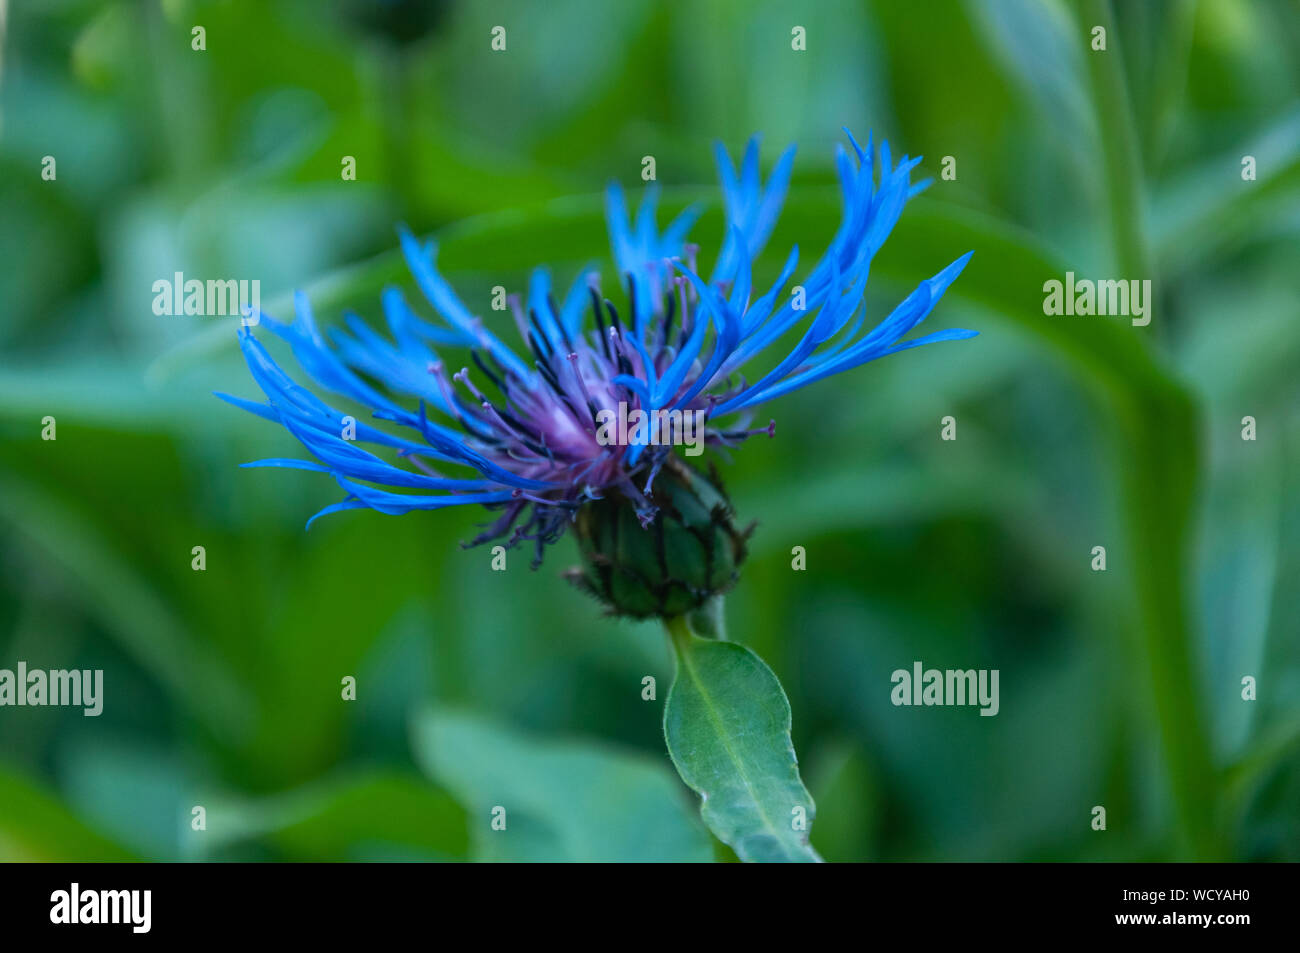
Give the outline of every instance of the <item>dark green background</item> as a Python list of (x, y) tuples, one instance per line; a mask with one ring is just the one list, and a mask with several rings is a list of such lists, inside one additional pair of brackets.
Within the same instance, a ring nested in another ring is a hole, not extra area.
[[(106, 711), (0, 708), (0, 859), (708, 858), (711, 848), (665, 756), (659, 718), (672, 663), (657, 627), (611, 622), (558, 576), (575, 558), (568, 539), (533, 573), (520, 552), (495, 574), (487, 550), (460, 551), (484, 513), (339, 514), (302, 531), (307, 516), (341, 494), (320, 474), (237, 469), (244, 460), (300, 454), (288, 434), (211, 398), (212, 389), (259, 396), (237, 356), (234, 319), (154, 316), (151, 283), (171, 276), (260, 278), (263, 308), (287, 319), (291, 289), (307, 289), (323, 322), (349, 309), (378, 322), (380, 288), (403, 278), (393, 224), (442, 235), (441, 265), (473, 309), (487, 314), (491, 285), (521, 290), (531, 265), (549, 261), (562, 282), (606, 256), (600, 190), (612, 177), (639, 194), (641, 157), (653, 154), (670, 210), (698, 198), (713, 203), (695, 234), (709, 263), (721, 228), (710, 145), (764, 133), (768, 163), (789, 140), (801, 146), (786, 214), (759, 269), (769, 281), (793, 241), (812, 262), (839, 220), (831, 157), (842, 126), (887, 137), (932, 176), (950, 154), (958, 172), (912, 204), (873, 269), (868, 304), (874, 317), (968, 248), (975, 258), (925, 327), (976, 327), (978, 339), (906, 352), (772, 404), (778, 437), (752, 440), (722, 469), (741, 518), (759, 520), (750, 563), (727, 605), (731, 632), (770, 662), (789, 691), (802, 770), (819, 808), (812, 841), (829, 860), (1300, 859), (1300, 471), (1300, 295), (1300, 14), (1290, 2), (964, 3), (589, 0), (405, 4), (380, 16), (371, 2), (78, 2), (8, 3), (0, 93), (0, 666), (103, 668)], [(1042, 314), (1042, 282), (1065, 274), (1152, 279), (1157, 297), (1153, 324)], [(891, 706), (889, 673), (919, 660), (939, 668), (998, 668), (1002, 712)], [(496, 804), (512, 812), (506, 833), (487, 827)], [(340, 700), (342, 676), (358, 677), (358, 701)], [(938, 439), (943, 416), (958, 418), (958, 440)], [(1089, 50), (1095, 24), (1108, 27), (1108, 50)], [(1240, 700), (1242, 676), (1258, 679), (1258, 701)], [(1108, 571), (1090, 571), (1093, 546), (1107, 547)], [(808, 51), (791, 51), (791, 26), (806, 27)], [(357, 158), (357, 182), (340, 180), (343, 155)], [(641, 700), (644, 675), (658, 677), (658, 701)], [(1241, 156), (1256, 156), (1258, 180), (1242, 181)], [(1240, 439), (1242, 416), (1257, 418), (1258, 441)], [(494, 25), (507, 27), (507, 52), (489, 48)], [(57, 441), (39, 439), (44, 415), (57, 417)], [(1093, 805), (1107, 807), (1107, 831), (1090, 829)], [(794, 545), (807, 548), (807, 572), (790, 570)], [(57, 181), (40, 179), (42, 156), (57, 158)], [(191, 830), (192, 806), (207, 808), (207, 830)], [(190, 569), (194, 545), (206, 547), (207, 571)], [(191, 50), (193, 25), (206, 27), (206, 51)]]

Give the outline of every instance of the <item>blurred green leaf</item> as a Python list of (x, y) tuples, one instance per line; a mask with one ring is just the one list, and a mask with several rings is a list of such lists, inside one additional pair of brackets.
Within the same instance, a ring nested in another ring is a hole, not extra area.
[(414, 776), (393, 771), (365, 772), (359, 775), (319, 782), (303, 788), (258, 800), (221, 800), (209, 812), (208, 836), (216, 843), (209, 851), (250, 840), (264, 840), (294, 857), (315, 861), (402, 860), (442, 860), (465, 859), (468, 847), (464, 810), (447, 793)]
[(9, 768), (0, 765), (0, 862), (123, 862), (140, 859), (129, 850), (90, 827), (56, 798)]
[[(45, 551), (77, 580), (77, 589), (87, 612), (100, 618), (107, 631), (114, 635), (124, 650), (155, 676), (180, 704), (198, 716), (215, 736), (234, 742), (246, 733), (257, 716), (252, 698), (215, 653), (193, 637), (189, 628), (154, 589), (91, 525), (79, 520), (54, 497), (30, 484), (0, 473), (0, 518)], [(112, 705), (111, 692), (105, 704)]]
[[(1204, 268), (1209, 263), (1267, 232), (1264, 226), (1274, 214), (1294, 212), (1300, 200), (1300, 107), (1277, 118), (1268, 128), (1258, 131), (1231, 151), (1201, 161), (1156, 188), (1152, 200), (1152, 239), (1162, 270), (1179, 271)], [(1243, 157), (1254, 157), (1256, 180), (1242, 180)]]
[(880, 821), (878, 814), (880, 804), (879, 783), (872, 768), (856, 746), (848, 742), (833, 742), (820, 751), (809, 773), (811, 786), (818, 791), (819, 809), (818, 823), (812, 828), (811, 839), (814, 847), (829, 862), (860, 862), (874, 859), (875, 830)]
[(968, 0), (965, 6), (971, 17), (980, 27), (986, 41), (1004, 70), (1038, 108), (1040, 116), (1061, 132), (1065, 142), (1096, 133), (1083, 89), (1083, 53), (1088, 37), (1076, 21), (1068, 6), (1059, 0), (1001, 0), (991, 3)]
[[(478, 716), (439, 709), (418, 714), (412, 725), (416, 757), (428, 774), (450, 789), (467, 810), (475, 858), (484, 860), (561, 861), (701, 862), (712, 858), (708, 836), (690, 816), (682, 792), (665, 766), (648, 758), (584, 742), (537, 740), (500, 727)], [(505, 830), (490, 827), (496, 807), (505, 808)]]
[(750, 553), (760, 555), (788, 548), (789, 540), (816, 536), (827, 532), (857, 530), (873, 526), (906, 524), (936, 519), (956, 513), (983, 512), (994, 513), (1014, 507), (1028, 508), (1038, 504), (1041, 493), (1020, 474), (964, 461), (945, 469), (883, 465), (864, 473), (836, 473), (789, 488), (788, 480), (771, 486), (760, 486), (750, 491), (752, 511), (762, 514), (761, 530), (750, 544)]
[(61, 751), (60, 779), (70, 801), (87, 817), (149, 860), (174, 862), (197, 855), (193, 838), (204, 834), (190, 830), (193, 807), (207, 801), (173, 752), (128, 738), (104, 737), (100, 732), (78, 736)]

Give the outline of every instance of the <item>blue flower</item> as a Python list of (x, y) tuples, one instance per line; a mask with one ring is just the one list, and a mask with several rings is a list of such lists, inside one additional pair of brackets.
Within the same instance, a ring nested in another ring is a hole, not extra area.
[[(245, 466), (293, 467), (330, 474), (347, 495), (314, 516), (361, 507), (391, 514), (477, 503), (501, 514), (473, 543), (505, 538), (508, 547), (530, 539), (538, 552), (561, 535), (584, 503), (613, 493), (631, 501), (644, 526), (656, 518), (654, 478), (697, 423), (699, 444), (726, 447), (773, 427), (746, 429), (756, 406), (877, 358), (926, 343), (970, 337), (976, 332), (956, 328), (901, 341), (928, 315), (971, 257), (969, 252), (923, 282), (881, 322), (865, 332), (863, 297), (872, 261), (911, 197), (927, 184), (909, 180), (919, 158), (892, 163), (888, 143), (864, 149), (849, 135), (853, 155), (837, 147), (837, 167), (843, 194), (842, 223), (824, 254), (801, 281), (801, 295), (785, 291), (798, 267), (798, 248), (792, 249), (775, 282), (761, 291), (753, 286), (752, 266), (777, 221), (787, 189), (795, 150), (787, 149), (764, 184), (760, 176), (757, 139), (750, 141), (738, 172), (723, 147), (717, 148), (727, 232), (712, 271), (704, 280), (686, 236), (698, 213), (690, 208), (661, 232), (656, 222), (657, 190), (649, 188), (633, 221), (617, 184), (607, 191), (607, 219), (615, 264), (625, 280), (630, 313), (623, 317), (600, 293), (598, 275), (580, 275), (557, 303), (545, 268), (533, 271), (525, 304), (510, 300), (525, 353), (509, 346), (468, 309), (435, 267), (436, 246), (401, 230), (401, 247), (416, 285), (441, 322), (419, 317), (398, 289), (388, 288), (381, 297), (389, 334), (380, 334), (352, 314), (326, 337), (317, 326), (305, 295), (295, 297), (296, 321), (284, 325), (261, 315), (260, 322), (288, 344), (301, 368), (318, 388), (368, 407), (387, 429), (351, 419), (288, 377), (247, 327), (240, 332), (240, 346), (265, 404), (220, 394), (223, 399), (284, 426), (315, 459), (265, 459)], [(789, 334), (788, 353), (752, 384), (742, 376), (747, 365)], [(450, 372), (442, 353), (468, 350), (473, 366)]]

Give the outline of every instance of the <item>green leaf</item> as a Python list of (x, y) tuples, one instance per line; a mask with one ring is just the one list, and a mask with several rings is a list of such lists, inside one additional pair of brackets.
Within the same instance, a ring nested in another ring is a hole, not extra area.
[(190, 626), (157, 591), (155, 585), (122, 556), (120, 543), (105, 536), (72, 508), (34, 483), (0, 475), (0, 524), (7, 533), (16, 533), (24, 545), (37, 547), (72, 577), (87, 612), (95, 616), (120, 647), (147, 670), (172, 697), (182, 704), (222, 740), (239, 741), (247, 737), (255, 717), (255, 704), (247, 689), (218, 654), (194, 636)]
[(677, 660), (677, 675), (665, 704), (664, 730), (669, 752), (683, 780), (702, 796), (701, 814), (707, 826), (745, 862), (816, 862), (820, 859), (807, 840), (816, 808), (800, 778), (791, 737), (791, 709), (783, 689), (771, 669), (751, 650), (732, 642), (704, 639), (691, 634), (683, 619), (668, 621)]
[[(1271, 234), (1267, 224), (1275, 217), (1286, 219), (1300, 191), (1300, 108), (1294, 108), (1234, 147), (1199, 163), (1162, 184), (1152, 197), (1152, 241), (1163, 274), (1204, 269), (1208, 263), (1239, 253), (1241, 244), (1260, 241)], [(1241, 160), (1248, 155), (1257, 159), (1257, 180), (1241, 180)], [(1285, 242), (1287, 230), (1283, 227), (1281, 237)]]
[(993, 4), (968, 2), (968, 12), (994, 59), (1007, 75), (1038, 108), (1043, 118), (1057, 128), (1077, 137), (1082, 129), (1091, 131), (1093, 124), (1086, 98), (1082, 92), (1084, 66), (1079, 27), (1069, 8), (1058, 0), (1006, 0)]
[(464, 810), (448, 794), (416, 776), (389, 769), (382, 769), (313, 784), (267, 798), (216, 803), (208, 814), (208, 836), (216, 848), (247, 841), (269, 841), (292, 857), (315, 861), (426, 860), (464, 859), (467, 851)]
[[(713, 858), (709, 839), (692, 816), (667, 768), (644, 756), (579, 741), (538, 740), (503, 728), (477, 716), (440, 709), (416, 716), (413, 733), (417, 761), (467, 808), (475, 859), (521, 861), (703, 862)], [(498, 808), (504, 808), (505, 830), (495, 830), (491, 823)]]
[(139, 859), (132, 852), (89, 826), (62, 802), (7, 766), (0, 766), (0, 862), (122, 862)]
[(177, 754), (161, 747), (124, 736), (110, 737), (88, 734), (66, 744), (60, 754), (59, 777), (63, 793), (72, 807), (90, 822), (149, 861), (174, 862), (190, 859), (201, 839), (191, 827), (192, 807), (205, 805), (202, 789)]
[(844, 740), (834, 740), (813, 754), (809, 773), (825, 813), (813, 836), (820, 850), (830, 862), (859, 862), (874, 859), (878, 851), (877, 841), (880, 822), (880, 783), (867, 759), (854, 743)]

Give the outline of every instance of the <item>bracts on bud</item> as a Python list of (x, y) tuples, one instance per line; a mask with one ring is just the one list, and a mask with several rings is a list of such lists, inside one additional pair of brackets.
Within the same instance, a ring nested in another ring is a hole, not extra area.
[(712, 598), (730, 589), (739, 578), (739, 568), (746, 555), (746, 541), (754, 526), (738, 531), (733, 521), (735, 516), (715, 471), (706, 476), (672, 456), (654, 482), (653, 499), (658, 511), (651, 523), (643, 526), (635, 502), (614, 491), (579, 508), (574, 526), (583, 565), (565, 573), (578, 587), (606, 605), (612, 614), (636, 618), (673, 617), (699, 609)]

